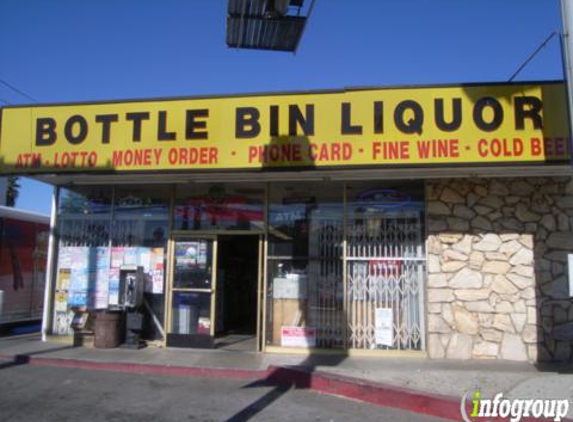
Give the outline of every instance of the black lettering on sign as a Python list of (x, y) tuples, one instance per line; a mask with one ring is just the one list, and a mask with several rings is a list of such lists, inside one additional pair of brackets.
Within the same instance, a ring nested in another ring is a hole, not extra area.
[(375, 101), (374, 104), (374, 133), (377, 134), (381, 134), (384, 132), (383, 107), (384, 103), (381, 101)]
[(209, 116), (209, 109), (198, 109), (194, 110), (186, 110), (186, 140), (204, 140), (208, 139), (207, 122), (206, 120), (198, 120), (201, 119), (207, 119)]
[[(485, 97), (480, 99), (474, 104), (473, 117), (474, 122), (478, 128), (484, 131), (489, 132), (493, 131), (499, 128), (503, 121), (504, 114), (502, 106), (495, 98), (489, 97)], [(493, 112), (493, 119), (489, 122), (485, 122), (483, 115), (484, 109), (490, 107)]]
[(56, 129), (56, 123), (55, 119), (51, 118), (38, 118), (36, 121), (36, 146), (47, 146), (52, 145), (56, 142), (57, 138)]
[(239, 107), (236, 109), (235, 130), (235, 138), (254, 138), (260, 134), (261, 128), (259, 121), (260, 117), (260, 113), (258, 109), (253, 107)]
[(158, 111), (158, 120), (157, 137), (158, 141), (171, 141), (176, 139), (176, 133), (167, 131), (167, 111)]
[(130, 113), (126, 113), (126, 120), (134, 122), (133, 123), (132, 138), (133, 142), (141, 142), (141, 136), (142, 120), (149, 120), (149, 112), (132, 112)]
[(352, 125), (351, 118), (351, 103), (346, 102), (341, 104), (341, 135), (361, 135), (363, 132), (363, 127), (360, 125)]
[(270, 129), (269, 133), (271, 137), (278, 137), (279, 135), (279, 106), (275, 105), (271, 105), (269, 109), (270, 115)]
[(520, 96), (514, 98), (515, 116), (515, 128), (518, 130), (524, 130), (525, 124), (525, 119), (527, 118), (531, 120), (533, 124), (533, 129), (543, 129), (543, 120), (541, 114), (543, 107), (543, 103), (539, 98), (530, 96)]
[(74, 115), (69, 118), (66, 122), (64, 130), (65, 136), (67, 140), (70, 144), (77, 145), (82, 143), (86, 139), (88, 132), (88, 125), (86, 120), (83, 116), (79, 115)]
[(446, 122), (444, 109), (444, 100), (440, 98), (434, 100), (435, 112), (435, 122), (437, 127), (443, 131), (447, 132), (451, 132), (459, 129), (461, 125), (462, 121), (462, 107), (461, 98), (452, 98), (452, 116), (449, 122)]
[[(416, 101), (410, 100), (404, 100), (398, 104), (394, 112), (394, 117), (395, 125), (402, 133), (409, 134), (415, 133), (420, 134), (422, 133), (424, 120), (424, 113), (420, 105)], [(407, 110), (411, 111), (414, 115), (408, 121), (404, 121), (404, 117)]]
[(314, 105), (310, 104), (305, 106), (305, 111), (306, 117), (301, 111), (297, 105), (289, 105), (289, 136), (297, 136), (297, 126), (300, 126), (303, 132), (302, 135), (314, 135)]
[(104, 115), (96, 115), (95, 118), (96, 122), (102, 124), (102, 141), (101, 139), (102, 144), (110, 144), (110, 137), (111, 123), (118, 122), (118, 114), (106, 114)]

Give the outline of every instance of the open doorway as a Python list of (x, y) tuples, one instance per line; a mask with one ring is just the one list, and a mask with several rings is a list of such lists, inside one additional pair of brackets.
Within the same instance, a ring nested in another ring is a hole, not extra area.
[(227, 350), (246, 351), (256, 351), (257, 337), (257, 299), (259, 235), (225, 235), (218, 237), (217, 270), (216, 331), (215, 347)]

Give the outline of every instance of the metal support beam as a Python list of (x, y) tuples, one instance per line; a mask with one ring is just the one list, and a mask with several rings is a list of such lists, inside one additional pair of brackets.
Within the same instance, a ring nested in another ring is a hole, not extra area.
[(57, 240), (55, 235), (55, 231), (57, 223), (57, 215), (59, 195), (60, 188), (56, 186), (53, 188), (50, 226), (50, 230), (48, 247), (47, 264), (45, 278), (44, 303), (43, 308), (42, 327), (41, 331), (42, 337), (42, 341), (46, 341), (47, 336), (51, 331), (53, 316), (53, 296), (57, 275), (57, 262), (56, 264), (57, 255), (56, 251), (57, 245)]

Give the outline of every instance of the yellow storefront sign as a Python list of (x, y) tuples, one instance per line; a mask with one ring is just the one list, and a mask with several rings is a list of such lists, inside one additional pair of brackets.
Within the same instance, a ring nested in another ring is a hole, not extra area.
[(536, 83), (351, 90), (297, 94), (244, 96), (15, 107), (1, 109), (0, 158), (3, 173), (43, 173), (109, 171), (151, 171), (225, 169), (377, 167), (535, 163), (562, 163), (569, 160), (569, 135), (565, 87), (563, 83)]

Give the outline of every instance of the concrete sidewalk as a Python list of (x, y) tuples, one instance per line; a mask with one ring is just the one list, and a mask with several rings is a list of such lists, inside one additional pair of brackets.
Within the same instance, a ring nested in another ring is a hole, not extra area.
[[(527, 363), (500, 361), (453, 361), (404, 358), (363, 358), (315, 354), (310, 356), (188, 349), (164, 349), (151, 346), (140, 350), (118, 349), (98, 349), (87, 347), (74, 347), (65, 343), (50, 341), (42, 342), (38, 335), (0, 338), (0, 357), (6, 361), (28, 363), (73, 366), (101, 369), (197, 376), (273, 379), (291, 382), (327, 392), (384, 405), (400, 404), (393, 406), (460, 421), (459, 406), (461, 397), (465, 392), (480, 389), (484, 398), (490, 398), (501, 392), (507, 398), (573, 399), (573, 365), (552, 365), (538, 366)], [(573, 419), (573, 404), (569, 408), (568, 418)]]

